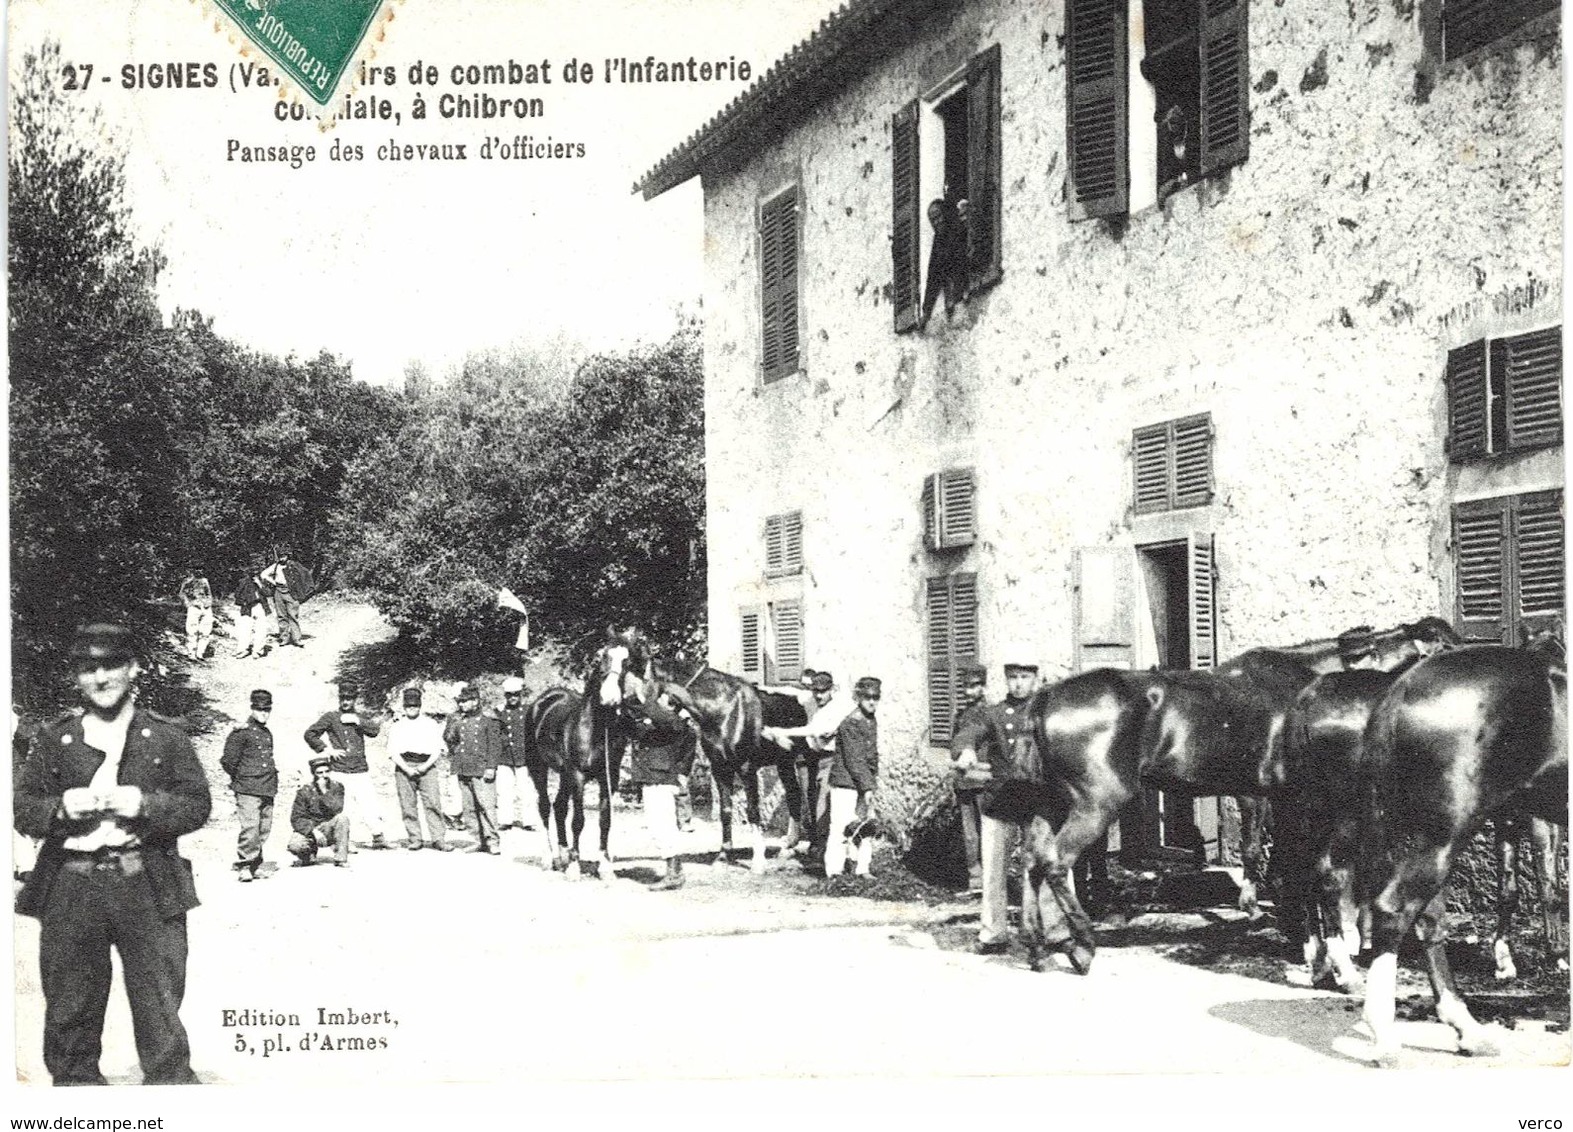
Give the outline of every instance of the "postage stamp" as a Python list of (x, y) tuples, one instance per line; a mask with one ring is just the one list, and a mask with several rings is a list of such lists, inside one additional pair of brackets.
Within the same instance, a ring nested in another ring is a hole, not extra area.
[(281, 67), (319, 106), (328, 103), (382, 6), (382, 0), (214, 0), (217, 4), (253, 42)]

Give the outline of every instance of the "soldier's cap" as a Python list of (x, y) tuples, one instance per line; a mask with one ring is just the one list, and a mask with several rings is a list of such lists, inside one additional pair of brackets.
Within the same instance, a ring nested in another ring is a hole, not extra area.
[(355, 699), (359, 694), (360, 689), (358, 683), (346, 680), (338, 683), (338, 695), (341, 700), (348, 699)]
[(258, 689), (251, 692), (250, 697), (250, 705), (253, 710), (266, 711), (271, 711), (273, 700), (271, 692), (264, 689)]
[(962, 665), (957, 672), (962, 685), (981, 684), (987, 684), (987, 671), (984, 666), (975, 664)]
[(828, 692), (834, 687), (834, 680), (832, 674), (827, 671), (821, 671), (814, 674), (811, 681), (811, 690), (815, 692)]
[(860, 697), (866, 696), (880, 697), (882, 684), (880, 679), (872, 677), (862, 677), (857, 680), (855, 686), (855, 695)]
[(332, 760), (331, 756), (324, 754), (314, 755), (308, 760), (308, 767), (313, 773), (320, 768), (330, 768)]
[(135, 651), (129, 630), (119, 624), (103, 623), (93, 623), (79, 627), (74, 635), (69, 654), (72, 661), (99, 660), (123, 663), (135, 659)]
[(420, 706), (422, 703), (422, 690), (418, 687), (406, 687), (402, 693), (402, 702), (404, 706)]
[(1360, 657), (1375, 651), (1376, 645), (1373, 627), (1367, 625), (1360, 625), (1346, 630), (1337, 637), (1339, 652), (1342, 657)]
[(518, 694), (523, 692), (525, 685), (523, 679), (517, 676), (511, 676), (504, 679), (502, 686), (502, 691), (506, 694)]
[(459, 688), (455, 698), (459, 702), (478, 700), (479, 696), (477, 691), (473, 685), (465, 684)]
[(1008, 663), (1003, 666), (1005, 677), (1017, 675), (1038, 675), (1039, 667), (1035, 664)]

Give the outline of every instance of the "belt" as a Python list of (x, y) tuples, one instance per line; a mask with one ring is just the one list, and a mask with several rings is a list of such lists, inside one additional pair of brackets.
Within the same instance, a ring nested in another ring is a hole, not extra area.
[(66, 850), (62, 864), (63, 870), (83, 874), (107, 872), (133, 878), (143, 872), (143, 854), (140, 848), (121, 849), (117, 848), (107, 848), (91, 852)]

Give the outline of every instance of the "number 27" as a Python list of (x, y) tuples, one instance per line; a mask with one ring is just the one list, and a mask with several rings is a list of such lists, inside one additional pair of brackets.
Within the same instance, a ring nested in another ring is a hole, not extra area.
[(75, 65), (67, 64), (62, 68), (65, 79), (65, 89), (69, 91), (81, 89), (86, 89), (91, 80), (93, 69), (93, 64), (82, 64), (80, 83), (78, 81), (78, 70)]

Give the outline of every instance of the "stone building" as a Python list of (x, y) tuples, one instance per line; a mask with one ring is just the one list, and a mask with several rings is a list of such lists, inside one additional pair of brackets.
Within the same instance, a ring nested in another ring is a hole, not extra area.
[[(1048, 679), (1097, 664), (1203, 666), (1244, 649), (1443, 614), (1476, 637), (1512, 640), (1521, 624), (1563, 609), (1561, 358), (1561, 54), (1556, 0), (850, 0), (746, 92), (656, 166), (637, 186), (648, 198), (699, 175), (705, 206), (705, 337), (711, 662), (730, 671), (791, 680), (805, 661), (838, 677), (881, 676), (882, 807), (911, 818), (944, 770), (959, 662), (1037, 661)], [(922, 319), (935, 233), (925, 210), (936, 199), (963, 213), (960, 253), (940, 251), (965, 299)]]

